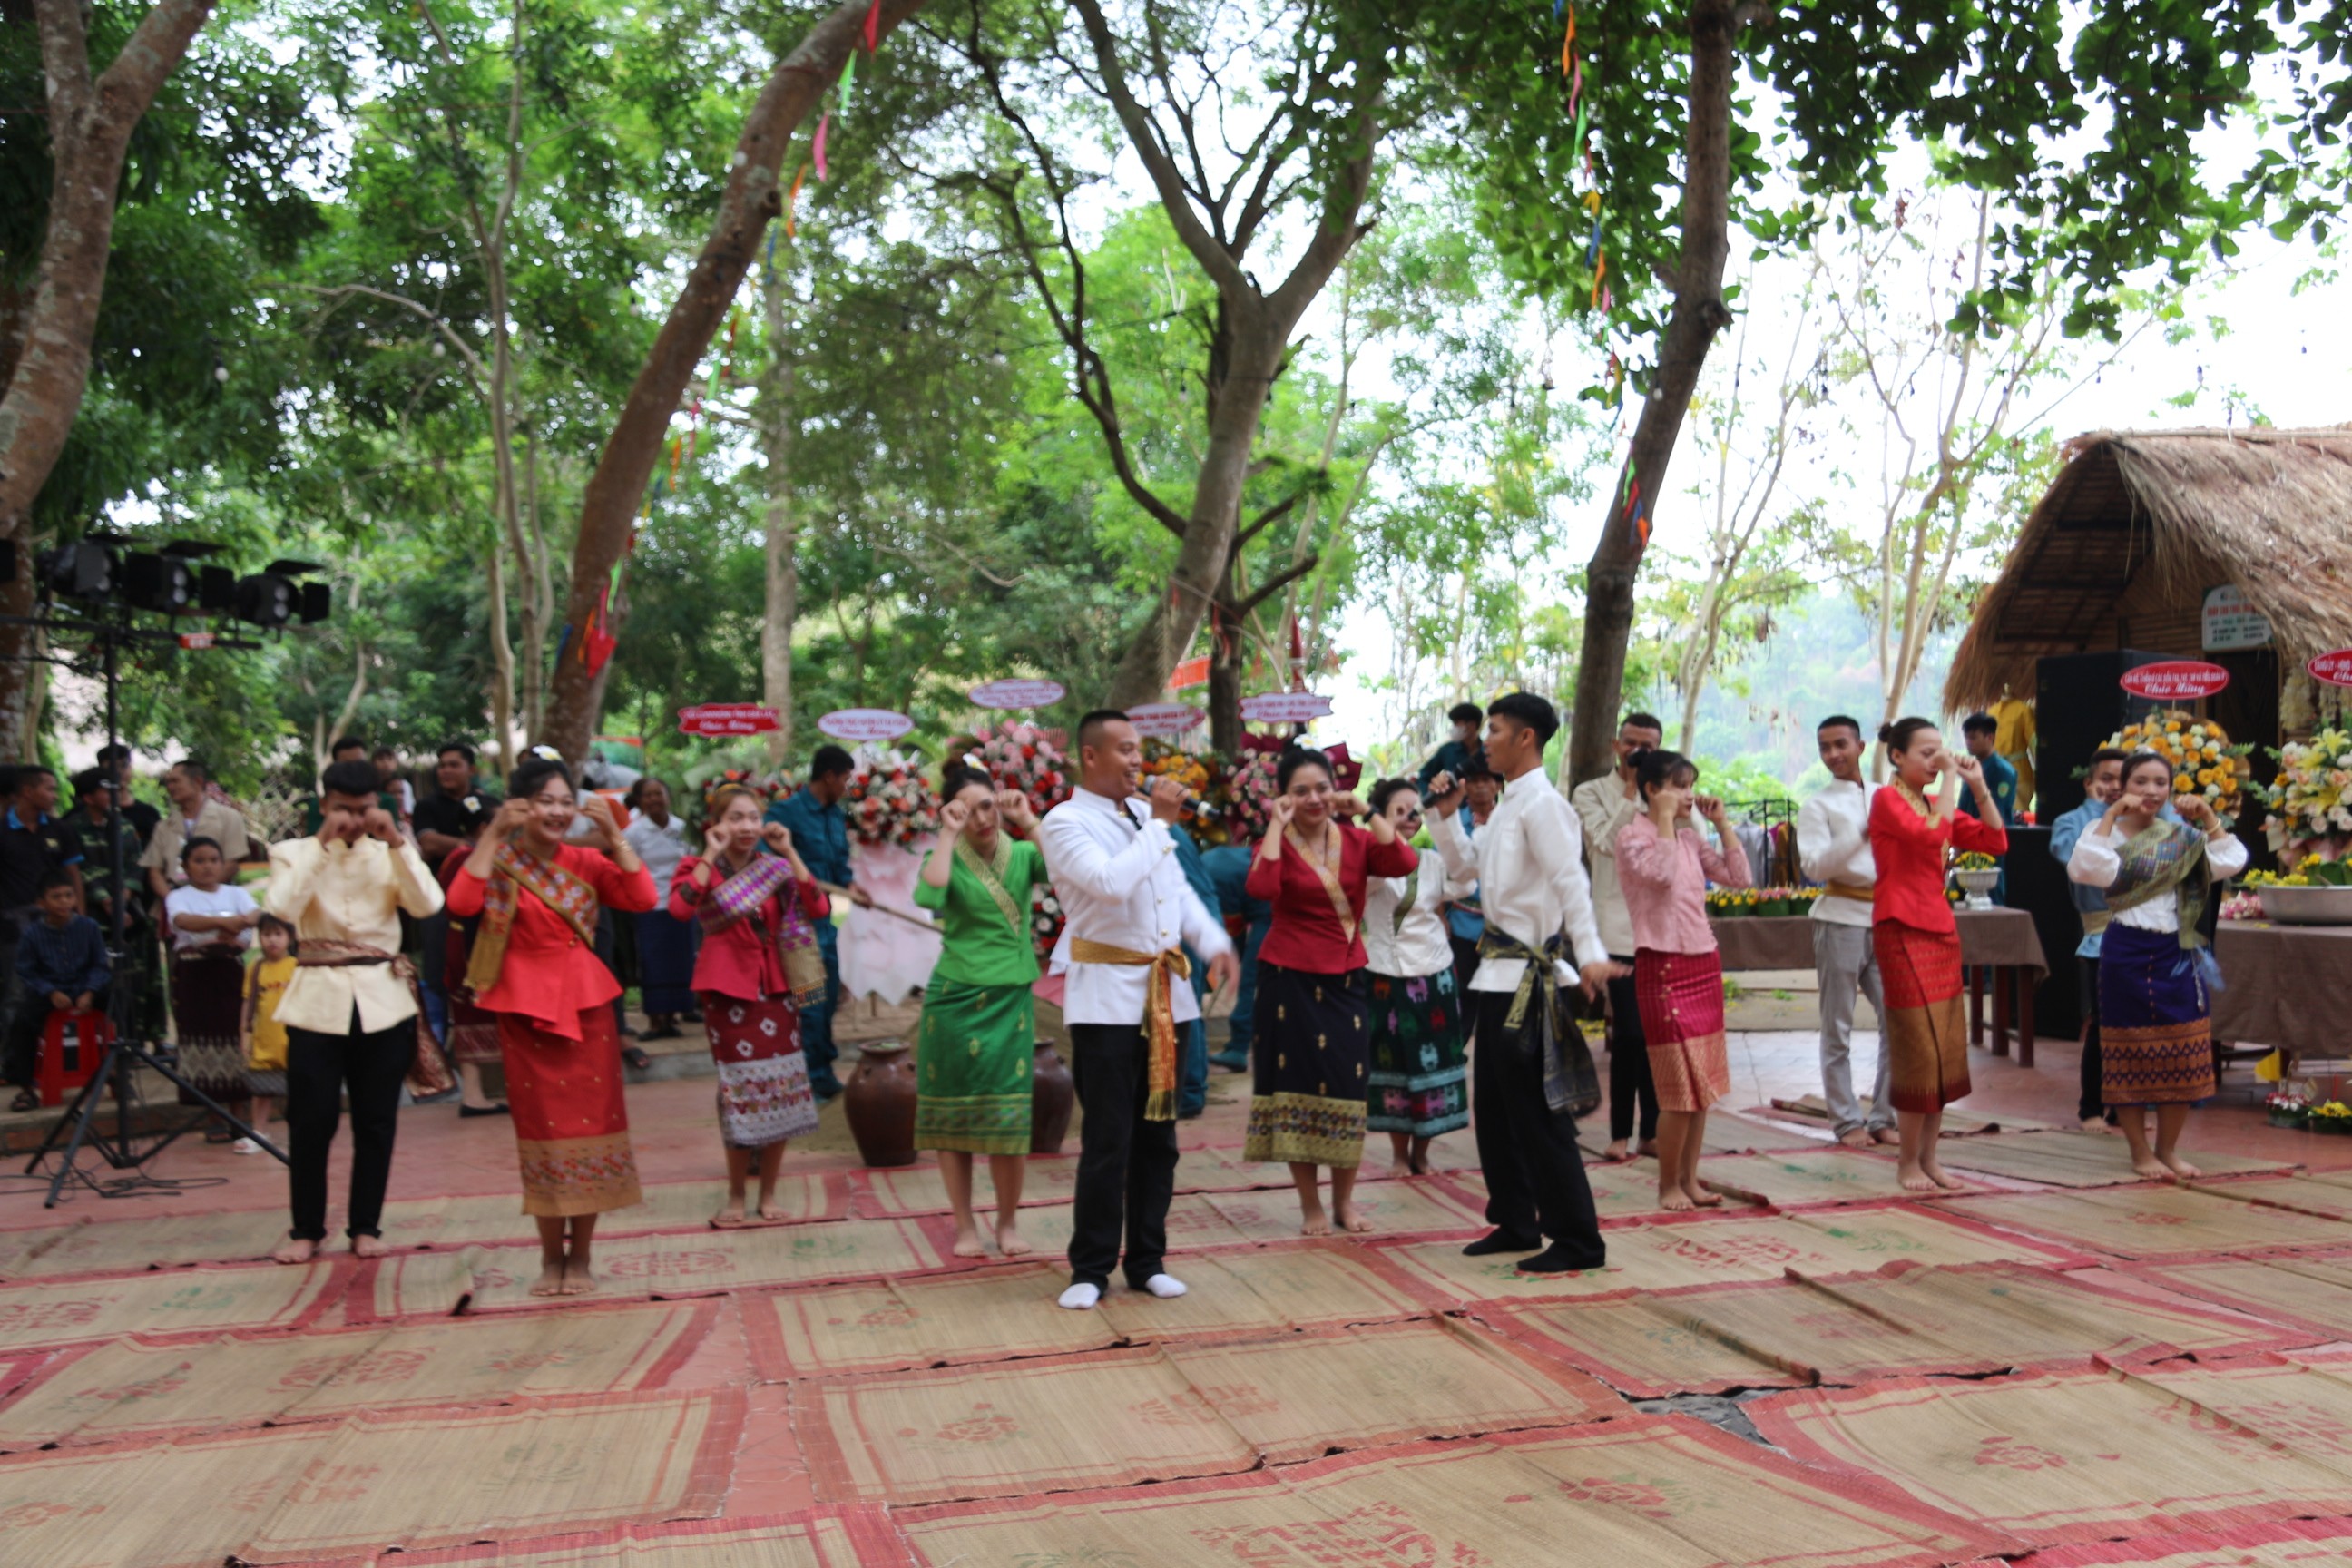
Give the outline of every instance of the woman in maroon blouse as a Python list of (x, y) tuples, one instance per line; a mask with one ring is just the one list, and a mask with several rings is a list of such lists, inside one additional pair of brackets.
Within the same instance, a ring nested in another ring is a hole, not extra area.
[[(1288, 1163), (1299, 1194), (1306, 1236), (1330, 1235), (1333, 1220), (1350, 1233), (1370, 1229), (1351, 1198), (1364, 1136), (1370, 1041), (1364, 947), (1360, 932), (1370, 877), (1405, 877), (1417, 866), (1417, 857), (1384, 816), (1371, 816), (1369, 831), (1338, 819), (1370, 815), (1354, 796), (1336, 794), (1328, 763), (1320, 752), (1295, 747), (1281, 757), (1270, 825), (1246, 878), (1247, 895), (1273, 905), (1272, 923), (1259, 951), (1254, 1053), (1254, 1089), (1244, 1158)], [(1318, 1189), (1319, 1166), (1331, 1167), (1332, 1217), (1327, 1218)]]

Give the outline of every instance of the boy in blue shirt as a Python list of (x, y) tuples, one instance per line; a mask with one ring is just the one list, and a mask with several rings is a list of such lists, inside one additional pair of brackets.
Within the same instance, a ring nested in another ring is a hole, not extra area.
[(25, 997), (11, 1024), (6, 1045), (5, 1080), (21, 1088), (10, 1109), (19, 1110), (37, 1109), (39, 1101), (33, 1087), (45, 1027), (51, 1012), (86, 1012), (100, 1005), (111, 975), (104, 938), (96, 922), (79, 912), (77, 884), (70, 872), (58, 868), (42, 876), (36, 905), (38, 918), (26, 925), (16, 949), (16, 969)]

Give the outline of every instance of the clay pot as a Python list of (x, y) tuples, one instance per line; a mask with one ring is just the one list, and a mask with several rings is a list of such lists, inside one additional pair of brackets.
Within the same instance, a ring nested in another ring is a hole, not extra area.
[(1054, 1041), (1035, 1041), (1033, 1071), (1033, 1110), (1031, 1153), (1060, 1154), (1068, 1131), (1075, 1103), (1075, 1083), (1069, 1068), (1059, 1055)]
[(919, 1089), (909, 1046), (898, 1040), (864, 1043), (857, 1068), (845, 1086), (843, 1100), (845, 1117), (864, 1163), (870, 1167), (905, 1166), (915, 1163), (914, 1135)]

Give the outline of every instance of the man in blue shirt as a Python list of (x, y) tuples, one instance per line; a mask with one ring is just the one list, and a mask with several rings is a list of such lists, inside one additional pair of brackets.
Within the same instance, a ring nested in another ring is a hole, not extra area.
[[(1475, 892), (1467, 900), (1448, 900), (1445, 907), (1458, 989), (1465, 994), (1479, 964), (1478, 947), (1486, 927)], [(1473, 759), (1470, 771), (1464, 775), (1465, 801), (1458, 813), (1465, 840), (1474, 843), (1477, 827), (1491, 815), (1500, 797), (1500, 780), (1484, 766), (1483, 755)]]
[[(2019, 779), (2015, 767), (1994, 751), (1999, 729), (1998, 721), (1987, 712), (1975, 712), (1963, 721), (1962, 729), (1966, 748), (1981, 763), (1986, 785), (1993, 798), (2005, 827), (2019, 824), (2017, 799)], [(2004, 865), (1992, 894), (1995, 904), (2006, 905), (2006, 872)]]
[[(1187, 943), (1182, 947), (1191, 966), (1191, 984), (1202, 1013), (1181, 1028), (1178, 1119), (1196, 1119), (1204, 1110), (1210, 1064), (1206, 1031), (1207, 961)], [(1208, 910), (1220, 908), (1220, 893), (1205, 865), (1203, 854), (1189, 830), (1180, 825), (1170, 836), (1175, 854), (1188, 884)]]
[[(854, 770), (853, 759), (840, 745), (824, 744), (814, 753), (807, 784), (784, 800), (769, 805), (764, 820), (783, 825), (812, 875), (819, 881), (848, 890), (852, 903), (869, 905), (869, 896), (853, 885), (845, 817), (839, 807)], [(801, 1010), (803, 1047), (813, 1090), (820, 1100), (830, 1100), (843, 1091), (834, 1066), (839, 1053), (833, 1037), (833, 1019), (841, 994), (836, 926), (830, 919), (815, 924), (828, 985), (826, 1001)]]
[(1449, 710), (1448, 719), (1453, 727), (1452, 737), (1439, 746), (1424, 763), (1418, 774), (1418, 789), (1425, 795), (1433, 779), (1440, 773), (1450, 773), (1458, 778), (1467, 775), (1473, 756), (1478, 752), (1478, 736), (1486, 714), (1476, 703), (1462, 702)]
[(1241, 948), (1242, 959), (1227, 1048), (1211, 1058), (1217, 1066), (1237, 1073), (1250, 1070), (1257, 953), (1271, 924), (1272, 904), (1247, 897), (1245, 884), (1255, 847), (1245, 843), (1231, 843), (1207, 851), (1201, 857), (1215, 892), (1214, 905), (1229, 922), (1237, 917), (1244, 921), (1246, 935)]
[[(2080, 1069), (2078, 1116), (2085, 1131), (2105, 1130), (2098, 995), (2098, 977), (2104, 930), (2109, 918), (2103, 891), (2071, 880), (2067, 884), (2084, 931), (2077, 948), (2080, 1008), (2085, 1022)], [(2128, 753), (2117, 748), (2104, 747), (2094, 752), (2085, 779), (2086, 800), (2053, 821), (2049, 852), (2064, 867), (2083, 835), (2094, 828), (2120, 793), (2122, 771)], [(2168, 804), (2160, 814), (2167, 819), (2179, 820)]]

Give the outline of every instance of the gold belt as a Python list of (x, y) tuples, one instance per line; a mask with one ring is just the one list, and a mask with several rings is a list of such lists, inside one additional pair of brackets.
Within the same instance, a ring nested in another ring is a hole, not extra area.
[(1874, 904), (1874, 887), (1832, 881), (1827, 883), (1825, 889), (1827, 896), (1836, 897), (1865, 904)]
[(1150, 1121), (1172, 1121), (1175, 1117), (1177, 1080), (1175, 1027), (1172, 1013), (1172, 989), (1176, 979), (1191, 979), (1191, 962), (1181, 951), (1171, 949), (1150, 954), (1074, 936), (1070, 950), (1071, 962), (1131, 967), (1148, 967), (1146, 1027), (1148, 1045), (1148, 1088), (1145, 1118)]

